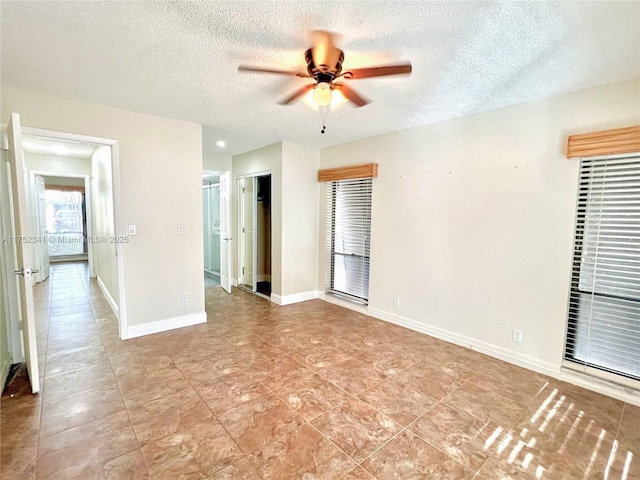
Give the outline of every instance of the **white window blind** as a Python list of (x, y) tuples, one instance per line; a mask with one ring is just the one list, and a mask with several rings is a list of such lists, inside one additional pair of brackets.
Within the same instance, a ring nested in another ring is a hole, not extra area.
[(366, 304), (368, 300), (372, 186), (372, 178), (351, 180), (342, 180), (327, 183), (327, 246), (326, 291), (343, 296)]
[(636, 154), (616, 157), (594, 157), (581, 159), (577, 214), (565, 354), (565, 359), (575, 364), (624, 376), (636, 380), (640, 380), (640, 156)]

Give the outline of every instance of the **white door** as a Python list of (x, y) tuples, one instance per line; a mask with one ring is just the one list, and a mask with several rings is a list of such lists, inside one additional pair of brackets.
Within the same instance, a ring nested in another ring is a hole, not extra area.
[(220, 175), (220, 267), (220, 283), (224, 290), (231, 294), (231, 243), (232, 239), (230, 236), (231, 229), (230, 220), (230, 186), (231, 172), (226, 172)]
[(241, 279), (239, 283), (241, 286), (252, 291), (256, 291), (255, 274), (255, 249), (254, 245), (255, 229), (254, 230), (256, 212), (255, 205), (255, 177), (240, 179), (241, 199), (241, 262), (239, 275)]
[(43, 177), (39, 175), (35, 175), (34, 180), (34, 193), (33, 197), (35, 201), (36, 227), (38, 241), (34, 244), (35, 248), (36, 262), (35, 266), (39, 271), (35, 276), (37, 283), (41, 282), (47, 279), (49, 275), (50, 266), (47, 236), (46, 202), (45, 195), (45, 182)]
[(33, 244), (29, 242), (30, 232), (28, 231), (29, 219), (27, 205), (26, 178), (21, 140), (20, 120), (18, 113), (12, 113), (7, 126), (8, 141), (15, 228), (15, 242), (17, 254), (17, 260), (19, 291), (21, 311), (21, 318), (26, 366), (30, 380), (32, 392), (37, 393), (40, 389), (36, 340), (34, 307), (32, 286), (33, 278), (33, 272), (31, 262), (33, 258), (32, 253)]

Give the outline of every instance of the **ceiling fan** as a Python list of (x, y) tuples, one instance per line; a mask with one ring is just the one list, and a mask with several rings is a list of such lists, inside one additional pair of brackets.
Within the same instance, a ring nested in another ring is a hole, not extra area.
[(345, 83), (335, 81), (339, 79), (352, 80), (411, 73), (412, 67), (410, 63), (354, 69), (343, 71), (342, 66), (345, 57), (344, 52), (335, 46), (334, 41), (335, 36), (328, 31), (313, 31), (315, 38), (314, 45), (305, 52), (306, 72), (258, 67), (254, 66), (240, 65), (237, 69), (241, 72), (270, 73), (315, 79), (314, 83), (307, 84), (279, 102), (282, 105), (290, 104), (297, 99), (301, 99), (310, 106), (317, 109), (313, 104), (317, 106), (330, 106), (332, 110), (349, 101), (353, 102), (359, 108), (370, 102), (357, 93)]

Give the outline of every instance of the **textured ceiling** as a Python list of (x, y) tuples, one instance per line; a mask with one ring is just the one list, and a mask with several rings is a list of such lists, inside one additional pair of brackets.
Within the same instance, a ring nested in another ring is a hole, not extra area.
[[(290, 1), (219, 2), (198, 0), (186, 2), (152, 1), (1, 1), (1, 84), (203, 124), (207, 143), (226, 139), (225, 153), (233, 154), (282, 140), (322, 146), (532, 100), (640, 75), (640, 2), (544, 2)], [(360, 110), (349, 105), (327, 115), (327, 133), (321, 136), (322, 115), (297, 102), (286, 108), (275, 103), (306, 80), (279, 76), (237, 74), (238, 63), (297, 69), (304, 68), (303, 53), (309, 46), (308, 30), (323, 29), (343, 34), (339, 45), (345, 52), (345, 68), (411, 60), (414, 75), (407, 77), (354, 80), (349, 84), (374, 102)]]

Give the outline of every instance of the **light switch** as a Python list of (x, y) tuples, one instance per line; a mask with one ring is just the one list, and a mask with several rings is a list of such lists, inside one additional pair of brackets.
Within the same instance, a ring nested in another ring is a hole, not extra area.
[(188, 233), (188, 225), (184, 224), (178, 224), (177, 227), (177, 231), (178, 235), (187, 235)]
[(134, 224), (130, 224), (132, 225), (128, 225), (128, 231), (129, 235), (136, 235), (136, 225)]

